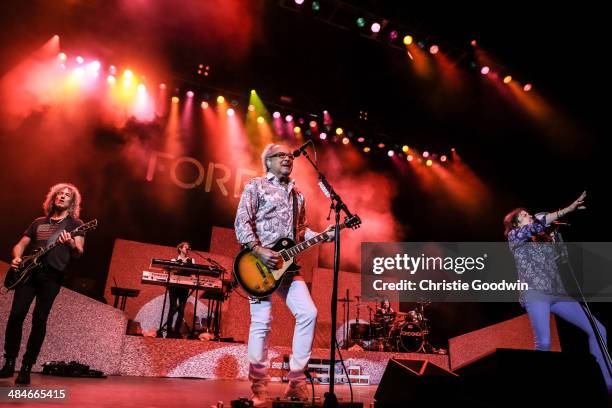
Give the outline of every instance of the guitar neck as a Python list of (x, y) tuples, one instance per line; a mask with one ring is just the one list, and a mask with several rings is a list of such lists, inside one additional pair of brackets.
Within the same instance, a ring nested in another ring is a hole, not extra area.
[[(58, 238), (51, 244), (42, 251), (38, 256), (41, 256), (45, 254), (57, 246), (60, 245), (59, 238)], [(71, 232), (70, 231), (70, 236), (74, 238), (74, 235), (77, 231), (78, 233), (78, 228)]]
[[(327, 233), (323, 232), (311, 238), (292, 247), (282, 251), (281, 255), (286, 254), (289, 258), (293, 258), (302, 252), (312, 247), (313, 246), (325, 241), (327, 237)], [(345, 226), (345, 224), (341, 224), (339, 229), (343, 229)]]

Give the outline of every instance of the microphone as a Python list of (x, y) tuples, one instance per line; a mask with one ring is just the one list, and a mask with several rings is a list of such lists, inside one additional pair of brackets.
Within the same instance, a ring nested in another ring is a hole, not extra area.
[(293, 151), (292, 155), (294, 156), (292, 157), (299, 157), (304, 151), (308, 145), (312, 143), (312, 142), (313, 141), (309, 140), (306, 142), (297, 149)]
[(320, 188), (326, 197), (330, 198), (331, 197), (331, 193), (323, 182), (324, 181), (320, 181), (318, 184)]

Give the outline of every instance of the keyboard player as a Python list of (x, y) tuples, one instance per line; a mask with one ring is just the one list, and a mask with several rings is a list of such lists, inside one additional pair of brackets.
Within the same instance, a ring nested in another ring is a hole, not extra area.
[[(175, 286), (168, 287), (169, 299), (167, 333), (166, 338), (182, 338), (180, 330), (183, 322), (185, 308), (190, 288)], [(195, 259), (188, 256), (191, 247), (188, 242), (182, 242), (177, 245), (178, 256), (171, 261), (187, 264), (195, 264)], [(173, 317), (176, 312), (177, 316), (175, 321), (173, 326)]]

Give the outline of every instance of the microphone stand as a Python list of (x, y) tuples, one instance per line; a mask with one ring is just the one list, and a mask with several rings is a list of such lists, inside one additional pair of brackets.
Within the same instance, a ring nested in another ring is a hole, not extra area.
[(340, 257), (340, 216), (341, 212), (345, 213), (346, 217), (354, 217), (345, 204), (321, 172), (304, 149), (302, 152), (318, 174), (319, 181), (319, 185), (325, 194), (331, 201), (331, 207), (335, 213), (334, 257), (333, 277), (333, 281), (331, 303), (331, 328), (330, 351), (329, 374), (329, 391), (325, 393), (323, 407), (326, 408), (336, 408), (339, 406), (337, 397), (334, 393), (335, 379), (335, 368), (336, 334), (335, 328), (337, 323), (337, 304), (339, 269)]
[[(612, 375), (612, 358), (609, 353), (607, 346), (603, 339), (603, 337), (596, 323), (596, 320), (591, 310), (585, 295), (583, 293), (577, 278), (573, 267), (569, 259), (569, 254), (562, 235), (557, 227), (553, 232), (555, 249), (557, 256), (556, 260), (558, 264), (565, 264), (569, 273), (573, 280), (579, 296), (579, 302), (593, 330), (608, 372), (611, 377)], [(562, 226), (567, 224), (558, 224)]]

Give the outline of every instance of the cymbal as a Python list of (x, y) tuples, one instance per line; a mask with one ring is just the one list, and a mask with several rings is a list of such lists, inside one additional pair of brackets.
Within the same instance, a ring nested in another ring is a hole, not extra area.
[(343, 298), (339, 299), (337, 299), (337, 302), (343, 302), (347, 303), (350, 302), (355, 302), (355, 300), (354, 300)]

